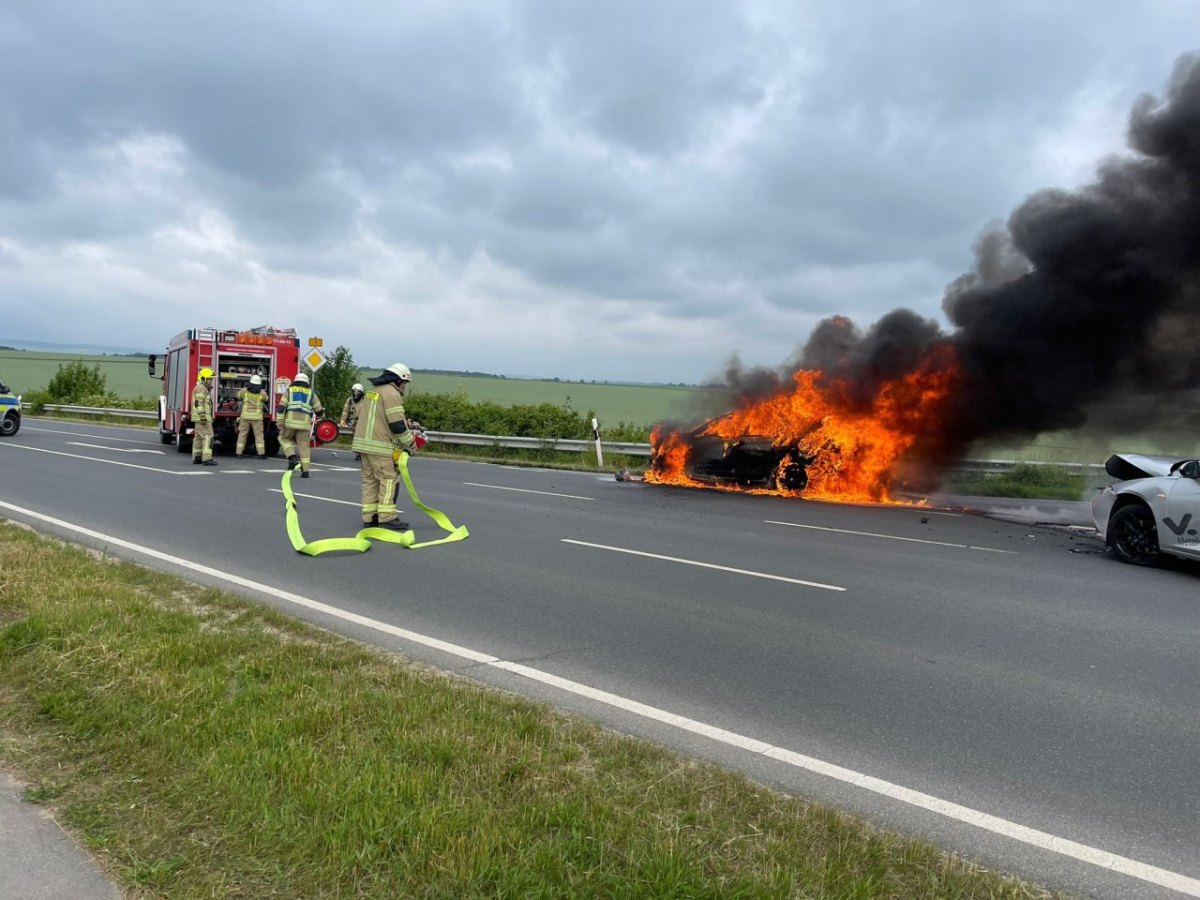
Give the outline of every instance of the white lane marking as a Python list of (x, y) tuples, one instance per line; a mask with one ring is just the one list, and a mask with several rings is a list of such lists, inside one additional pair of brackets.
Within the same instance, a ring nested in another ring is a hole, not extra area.
[[(66, 431), (55, 429), (41, 428), (34, 426), (24, 426), (24, 430), (83, 437), (96, 438), (101, 436), (93, 433), (81, 433)], [(149, 443), (145, 438), (139, 439), (133, 439), (117, 437), (111, 437), (104, 435), (103, 440), (133, 443)]]
[(1019, 551), (990, 548), (963, 544), (936, 541), (883, 534), (855, 531), (835, 528), (778, 521), (765, 520), (765, 523), (791, 527), (878, 538), (979, 551), (1008, 554), (1015, 554)]
[(29, 446), (6, 442), (0, 443), (0, 447), (32, 451), (120, 466), (144, 470), (171, 476), (200, 476), (214, 474), (207, 471), (177, 471), (163, 469), (114, 460), (105, 459)]
[(111, 450), (118, 452), (133, 453), (145, 453), (163, 455), (164, 451), (156, 449), (128, 448), (120, 448), (81, 442), (66, 442), (66, 445), (92, 448), (96, 449)]
[(464, 482), (463, 485), (502, 490), (527, 493), (590, 501), (594, 501), (594, 498), (565, 494), (561, 493), (535, 490), (468, 482)]
[[(353, 502), (335, 499), (327, 498), (309, 494), (293, 492), (294, 496), (327, 502), (352, 506), (361, 508), (361, 502), (357, 503)], [(281, 494), (285, 493), (280, 489), (273, 488), (268, 491)]]
[(698, 561), (672, 557), (648, 552), (569, 539), (561, 539), (561, 542), (615, 552), (635, 555), (677, 563), (766, 579), (779, 581), (833, 591), (844, 592), (846, 588), (832, 585), (777, 575), (730, 567)]
[(378, 621), (314, 600), (80, 526), (0, 500), (0, 507), (186, 569), (389, 635), (483, 665), (490, 666), (697, 735), (876, 793), (924, 810), (986, 830), (1041, 849), (1200, 898), (1200, 880), (1041, 831), (818, 759), (773, 745), (520, 664)]

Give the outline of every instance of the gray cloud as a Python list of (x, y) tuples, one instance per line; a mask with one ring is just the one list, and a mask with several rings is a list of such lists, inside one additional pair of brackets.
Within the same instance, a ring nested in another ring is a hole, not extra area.
[(1073, 187), (1091, 179), (1104, 155), (1123, 150), (1125, 119), (1137, 94), (1158, 91), (1200, 27), (1200, 10), (1165, 0), (966, 5), (937, 0), (856, 6), (828, 3), (615, 2), (390, 4), (75, 2), (0, 6), (0, 285), (12, 338), (101, 341), (116, 308), (134, 341), (153, 349), (187, 323), (178, 320), (201, 297), (213, 322), (243, 324), (248, 304), (285, 320), (304, 309), (304, 326), (372, 361), (394, 355), (390, 342), (355, 317), (389, 309), (420, 319), (420, 337), (406, 353), (415, 365), (594, 378), (699, 381), (736, 353), (749, 365), (777, 365), (827, 316), (843, 312), (864, 328), (898, 305), (938, 318), (943, 288), (972, 266), (972, 247), (983, 228), (1042, 187)]

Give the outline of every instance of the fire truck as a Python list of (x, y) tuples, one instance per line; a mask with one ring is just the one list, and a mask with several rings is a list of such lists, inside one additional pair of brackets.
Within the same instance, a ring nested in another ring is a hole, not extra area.
[(192, 395), (199, 371), (207, 367), (213, 371), (214, 438), (223, 448), (232, 449), (236, 443), (237, 422), (240, 411), (239, 391), (246, 386), (253, 375), (259, 375), (270, 400), (264, 411), (264, 434), (267, 454), (272, 457), (279, 451), (279, 432), (276, 415), (279, 397), (284, 394), (300, 370), (299, 340), (294, 329), (261, 326), (246, 330), (226, 330), (209, 327), (185, 330), (171, 339), (166, 348), (162, 375), (156, 374), (156, 355), (149, 358), (150, 376), (162, 378), (162, 389), (159, 402), (159, 426), (161, 442), (165, 445), (174, 444), (180, 453), (191, 452), (194, 432), (190, 416)]

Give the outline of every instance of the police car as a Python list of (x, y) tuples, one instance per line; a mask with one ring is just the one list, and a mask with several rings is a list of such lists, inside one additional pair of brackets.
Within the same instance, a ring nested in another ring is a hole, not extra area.
[(0, 436), (13, 436), (19, 431), (21, 423), (21, 397), (12, 393), (7, 385), (0, 383)]
[(1200, 560), (1200, 459), (1193, 457), (1167, 457), (1121, 453), (1110, 456), (1104, 470), (1118, 482), (1105, 488), (1094, 499), (1092, 504), (1093, 520), (1098, 532), (1119, 559), (1132, 564), (1148, 566), (1158, 564), (1165, 555)]

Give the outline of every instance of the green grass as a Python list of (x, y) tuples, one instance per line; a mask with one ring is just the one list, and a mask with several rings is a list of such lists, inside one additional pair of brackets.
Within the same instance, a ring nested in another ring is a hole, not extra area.
[(1021, 462), (1008, 471), (995, 473), (952, 473), (943, 488), (947, 492), (962, 495), (1033, 499), (1052, 499), (1068, 501), (1082, 500), (1091, 483), (1089, 476), (1078, 469), (1069, 469), (1054, 465), (1040, 465)]
[(46, 804), (131, 894), (170, 898), (245, 897), (467, 897), (1026, 898), (1051, 896), (1037, 888), (982, 870), (927, 843), (882, 831), (838, 812), (768, 790), (726, 770), (686, 759), (552, 710), (342, 639), (226, 594), (70, 547), (0, 521), (0, 757), (28, 783), (27, 798)]
[[(413, 393), (447, 394), (462, 390), (472, 402), (492, 401), (503, 405), (551, 403), (572, 408), (581, 413), (591, 410), (600, 418), (602, 425), (623, 423), (648, 425), (664, 420), (691, 416), (704, 391), (694, 387), (681, 387), (545, 381), (477, 376), (460, 376), (417, 372), (412, 388)], [(79, 360), (89, 366), (98, 365), (106, 380), (108, 389), (121, 398), (157, 398), (161, 387), (160, 380), (148, 377), (146, 358), (8, 350), (0, 350), (0, 379), (18, 393), (44, 389), (61, 365)], [(363, 379), (379, 374), (379, 369), (362, 370)], [(160, 356), (157, 371), (162, 372), (162, 360)], [(317, 387), (320, 394), (320, 375), (318, 371)]]

